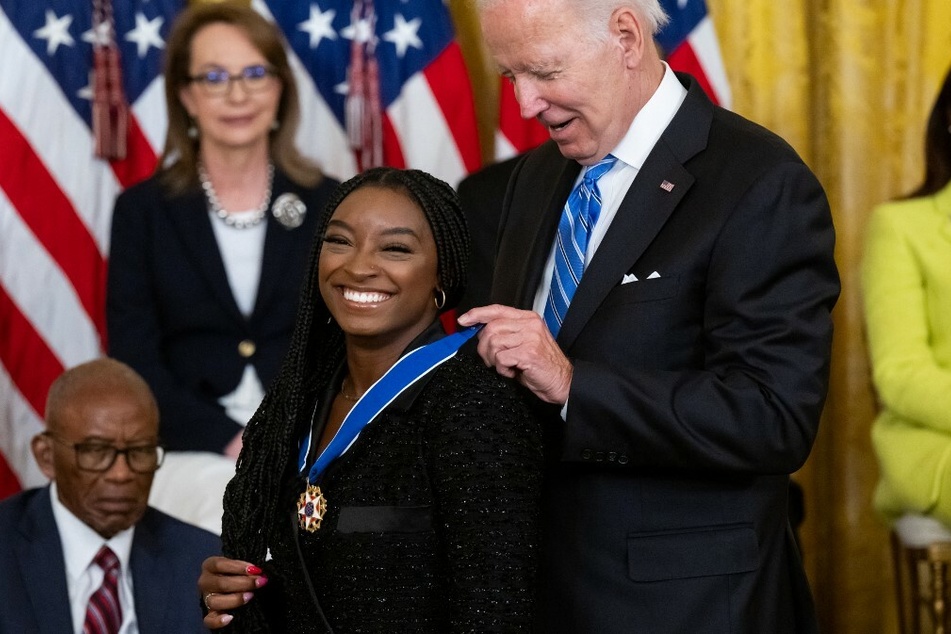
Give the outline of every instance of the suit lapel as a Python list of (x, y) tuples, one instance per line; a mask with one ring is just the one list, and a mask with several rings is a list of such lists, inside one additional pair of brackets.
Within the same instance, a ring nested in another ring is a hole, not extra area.
[[(583, 275), (558, 336), (558, 342), (564, 350), (568, 350), (584, 325), (591, 317), (605, 297), (621, 280), (654, 239), (689, 189), (695, 179), (665, 151), (663, 158), (655, 156), (655, 152), (636, 177), (624, 198), (610, 228)], [(665, 181), (676, 184), (670, 193), (659, 186)]]
[(190, 192), (171, 201), (168, 208), (171, 223), (184, 246), (196, 274), (205, 280), (215, 298), (236, 320), (245, 321), (233, 296), (218, 246), (207, 211), (204, 195), (200, 192)]
[(563, 208), (582, 167), (573, 161), (566, 161), (549, 198), (546, 203), (537, 207), (537, 211), (542, 216), (536, 220), (537, 229), (525, 270), (527, 284), (521, 284), (522, 294), (519, 298), (519, 306), (531, 308), (549, 256), (556, 236)]
[(9, 537), (21, 541), (21, 547), (15, 549), (26, 592), (29, 597), (33, 613), (37, 615), (41, 634), (59, 634), (73, 631), (62, 546), (52, 511), (49, 486), (38, 493), (19, 523), (19, 534)]
[(130, 559), (130, 567), (133, 579), (133, 591), (138, 628), (141, 634), (158, 634), (168, 631), (165, 625), (166, 613), (168, 609), (191, 609), (195, 606), (170, 606), (168, 598), (169, 594), (169, 584), (181, 582), (162, 555), (162, 548), (156, 532), (155, 518), (153, 509), (147, 509), (146, 513), (135, 528)]
[(687, 160), (705, 148), (714, 109), (695, 81), (687, 79), (688, 95), (672, 121), (651, 152), (629, 188), (605, 237), (584, 273), (558, 336), (558, 344), (567, 351), (610, 291), (621, 282), (623, 276), (641, 256), (660, 231), (693, 184), (695, 177), (683, 166)]
[[(303, 225), (293, 229), (286, 228), (269, 213), (266, 217), (267, 227), (259, 282), (252, 317), (259, 312), (260, 308), (266, 305), (275, 290), (282, 286), (270, 282), (288, 274), (289, 267), (299, 265), (296, 255), (297, 251), (291, 248), (297, 237), (295, 232), (306, 231)], [(292, 191), (292, 184), (279, 170), (275, 170), (275, 179), (272, 197), (272, 202), (285, 192)], [(306, 213), (318, 213), (322, 210), (307, 208)]]
[[(541, 149), (542, 154), (539, 160), (531, 156), (522, 165), (526, 185), (515, 197), (508, 207), (510, 217), (502, 219), (504, 233), (499, 248), (493, 283), (492, 301), (527, 309), (531, 309), (544, 267), (554, 241), (562, 209), (580, 170), (580, 164), (561, 157), (554, 143), (549, 143)], [(558, 165), (543, 171), (541, 175), (533, 173), (538, 166)]]

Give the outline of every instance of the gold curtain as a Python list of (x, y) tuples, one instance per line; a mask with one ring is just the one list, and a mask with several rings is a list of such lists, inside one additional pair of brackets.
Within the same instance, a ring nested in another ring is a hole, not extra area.
[[(869, 429), (876, 410), (867, 361), (858, 280), (865, 222), (873, 205), (911, 190), (923, 176), (922, 144), (925, 121), (945, 72), (951, 64), (951, 0), (706, 0), (716, 28), (733, 95), (733, 110), (779, 133), (795, 147), (826, 186), (837, 229), (837, 257), (844, 291), (837, 307), (831, 386), (819, 439), (806, 466), (796, 476), (806, 492), (806, 519), (802, 531), (803, 550), (824, 633), (896, 633), (897, 625), (887, 528), (872, 511), (870, 502), (878, 469), (870, 446)], [(497, 80), (478, 43), (478, 29), (466, 0), (452, 0), (452, 8), (475, 83), (486, 157), (490, 156)]]
[(802, 533), (804, 553), (824, 632), (864, 633), (897, 631), (887, 528), (872, 511), (870, 501), (878, 473), (868, 434), (876, 409), (866, 353), (858, 276), (866, 220), (873, 205), (908, 191), (922, 179), (924, 123), (951, 59), (951, 1), (939, 0), (708, 0), (723, 50), (724, 61), (734, 93), (734, 110), (785, 136), (813, 168), (827, 190), (837, 229), (837, 257), (844, 290), (835, 313), (836, 328), (830, 392), (820, 437), (806, 467), (797, 476), (806, 491), (807, 516)]

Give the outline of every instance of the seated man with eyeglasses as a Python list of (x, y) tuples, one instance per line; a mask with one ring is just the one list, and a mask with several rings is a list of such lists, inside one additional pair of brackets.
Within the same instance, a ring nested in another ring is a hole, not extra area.
[(75, 367), (62, 374), (51, 386), (46, 405), (46, 430), (32, 439), (32, 451), (42, 471), (52, 480), (50, 486), (25, 491), (0, 503), (0, 598), (0, 633), (67, 632), (105, 634), (203, 632), (202, 614), (193, 589), (204, 558), (220, 552), (220, 539), (212, 533), (174, 519), (146, 505), (154, 475), (165, 455), (158, 438), (158, 409), (148, 385), (133, 369), (113, 359), (101, 358)]

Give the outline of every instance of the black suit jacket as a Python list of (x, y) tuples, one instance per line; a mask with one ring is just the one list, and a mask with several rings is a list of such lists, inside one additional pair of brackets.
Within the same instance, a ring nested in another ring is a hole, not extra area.
[(521, 158), (517, 156), (485, 167), (463, 179), (458, 186), (459, 200), (469, 229), (471, 246), (470, 253), (469, 273), (465, 292), (458, 305), (457, 312), (461, 314), (473, 307), (485, 305), (489, 299), (496, 252), (496, 241), (498, 233), (500, 216), (505, 198), (506, 189), (512, 172)]
[[(547, 632), (739, 632), (780, 634), (816, 630), (812, 601), (787, 519), (788, 475), (804, 464), (815, 437), (827, 387), (832, 330), (831, 310), (839, 292), (831, 214), (820, 184), (791, 148), (772, 133), (712, 104), (692, 78), (680, 76), (689, 94), (634, 180), (607, 234), (583, 276), (557, 340), (575, 366), (565, 422), (551, 409), (545, 510), (540, 631)], [(503, 214), (492, 301), (530, 309), (555, 234), (561, 210), (580, 168), (549, 142), (527, 156), (514, 171)]]
[[(49, 486), (23, 492), (0, 503), (0, 566), (4, 573), (0, 578), (0, 594), (3, 598), (3, 606), (0, 610), (0, 634), (62, 634), (74, 631), (71, 619), (64, 558), (60, 537), (52, 511)], [(202, 562), (206, 557), (220, 553), (220, 539), (212, 533), (176, 520), (150, 507), (135, 528), (130, 560), (136, 615), (140, 634), (205, 632), (196, 588)]]
[[(108, 344), (110, 355), (132, 366), (146, 379), (156, 395), (161, 414), (160, 436), (169, 449), (221, 451), (242, 428), (224, 413), (217, 399), (235, 389), (248, 362), (252, 363), (265, 389), (277, 374), (287, 348), (295, 319), (299, 294), (316, 225), (336, 182), (326, 178), (314, 189), (298, 187), (277, 170), (274, 180), (272, 200), (286, 192), (296, 193), (308, 208), (302, 226), (287, 230), (268, 213), (260, 281), (255, 306), (249, 319), (242, 315), (234, 299), (209, 218), (204, 195), (199, 189), (174, 198), (167, 195), (154, 177), (123, 192), (117, 200), (112, 223), (107, 303)], [(253, 342), (253, 354), (245, 358), (250, 346), (241, 342)]]

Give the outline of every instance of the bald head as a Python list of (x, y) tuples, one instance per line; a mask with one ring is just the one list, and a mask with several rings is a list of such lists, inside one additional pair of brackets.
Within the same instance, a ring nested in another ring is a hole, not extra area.
[(56, 431), (61, 421), (63, 409), (88, 394), (106, 393), (121, 394), (138, 403), (145, 409), (154, 413), (157, 431), (158, 409), (153, 395), (148, 385), (137, 372), (127, 365), (114, 359), (103, 357), (76, 366), (66, 371), (55, 380), (49, 391), (46, 404), (45, 420), (49, 430)]
[(33, 438), (33, 453), (42, 472), (56, 484), (59, 501), (74, 515), (106, 539), (134, 525), (145, 512), (155, 469), (161, 462), (161, 450), (158, 446), (158, 407), (146, 382), (130, 367), (112, 359), (102, 358), (75, 367), (65, 372), (53, 383), (48, 396), (46, 410), (47, 430)]

